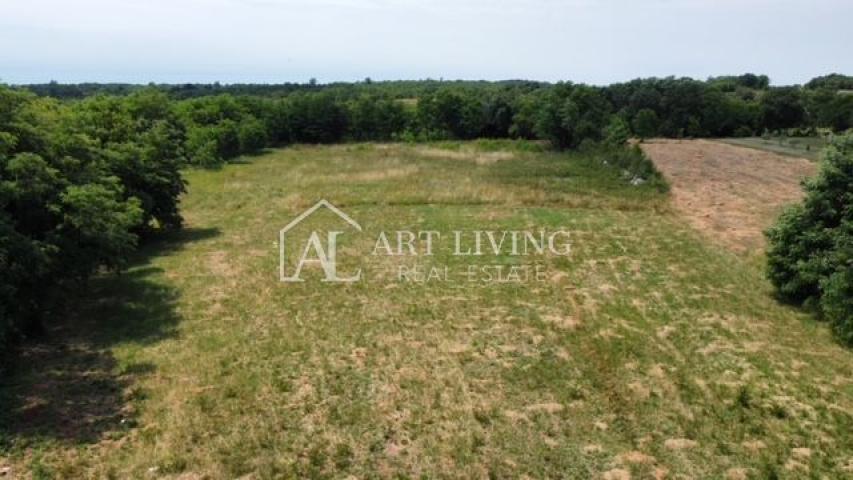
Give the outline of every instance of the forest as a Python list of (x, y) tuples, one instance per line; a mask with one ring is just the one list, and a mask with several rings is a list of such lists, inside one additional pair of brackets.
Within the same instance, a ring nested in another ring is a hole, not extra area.
[[(434, 81), (362, 82), (357, 83), (258, 85), (146, 85), (107, 84), (0, 86), (0, 343), (39, 334), (44, 316), (61, 311), (92, 275), (105, 270), (120, 270), (138, 246), (156, 234), (181, 227), (179, 200), (185, 188), (181, 170), (188, 167), (210, 168), (269, 147), (292, 144), (385, 141), (416, 142), (448, 139), (509, 138), (543, 141), (555, 149), (623, 148), (629, 138), (749, 137), (759, 135), (814, 135), (827, 131), (842, 132), (853, 126), (853, 78), (839, 74), (816, 78), (802, 86), (774, 87), (766, 76), (749, 74), (697, 80), (686, 78), (649, 78), (601, 87), (570, 83)], [(624, 164), (642, 165), (633, 158)]]

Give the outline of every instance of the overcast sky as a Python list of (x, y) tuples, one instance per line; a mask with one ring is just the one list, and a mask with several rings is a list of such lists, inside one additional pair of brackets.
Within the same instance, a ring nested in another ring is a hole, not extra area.
[(0, 0), (0, 81), (7, 83), (104, 81), (129, 82), (259, 82), (359, 80), (369, 76), (374, 79), (509, 79), (564, 80), (600, 84), (649, 76), (707, 76), (748, 72), (767, 73), (775, 84), (801, 83), (815, 76), (833, 72), (853, 74), (853, 0), (841, 0), (415, 0)]

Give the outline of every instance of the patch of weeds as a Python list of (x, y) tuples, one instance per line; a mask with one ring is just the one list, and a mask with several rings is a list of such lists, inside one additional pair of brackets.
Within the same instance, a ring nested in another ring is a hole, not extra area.
[(472, 452), (476, 452), (486, 446), (486, 440), (484, 436), (476, 432), (472, 434), (471, 443), (471, 448)]
[(474, 146), (479, 150), (487, 152), (504, 151), (535, 152), (535, 153), (547, 151), (548, 147), (546, 143), (525, 140), (491, 139), (479, 139), (474, 142)]
[(43, 462), (41, 456), (34, 456), (30, 463), (30, 469), (32, 480), (51, 480), (55, 478), (55, 473), (51, 467)]
[(779, 480), (780, 478), (777, 467), (770, 462), (764, 464), (761, 475), (758, 477), (767, 480)]
[(327, 463), (328, 459), (328, 455), (324, 445), (316, 445), (309, 450), (307, 455), (309, 464), (312, 468), (318, 469), (322, 469)]
[(135, 385), (131, 387), (130, 386), (127, 396), (128, 401), (135, 402), (142, 402), (148, 398), (148, 393), (143, 387), (138, 385)]
[(330, 406), (328, 412), (328, 419), (331, 424), (342, 427), (356, 425), (366, 421), (369, 417), (370, 409), (364, 402), (354, 400), (349, 402), (339, 403)]
[(744, 409), (750, 409), (752, 405), (752, 394), (747, 386), (741, 386), (738, 392), (737, 399), (737, 404)]
[(573, 370), (570, 363), (558, 357), (553, 352), (547, 351), (536, 357), (523, 358), (505, 373), (506, 379), (510, 382), (522, 385), (527, 389), (532, 390), (544, 389), (549, 390), (558, 390), (569, 398), (577, 398), (581, 393), (578, 386), (574, 384), (575, 378), (571, 373)]
[(778, 419), (786, 419), (788, 416), (788, 412), (783, 406), (778, 404), (775, 404), (770, 407), (770, 411), (771, 415)]
[(354, 452), (351, 446), (345, 443), (340, 443), (336, 445), (333, 455), (333, 460), (334, 464), (339, 470), (348, 470), (352, 464)]
[(194, 397), (194, 402), (201, 412), (205, 414), (210, 414), (215, 410), (217, 401), (206, 394), (202, 394)]
[(178, 474), (184, 472), (188, 465), (187, 460), (183, 457), (178, 456), (173, 453), (161, 461), (158, 466), (160, 473), (169, 474)]
[(380, 438), (376, 438), (373, 442), (371, 442), (368, 448), (369, 452), (374, 455), (379, 453), (383, 451), (384, 447), (384, 440)]
[(223, 398), (230, 399), (234, 399), (239, 396), (240, 392), (236, 386), (228, 385), (223, 390), (222, 394)]
[(481, 409), (476, 409), (473, 413), (474, 418), (483, 426), (486, 427), (490, 426), (492, 422), (491, 417), (492, 413)]
[(285, 393), (289, 393), (293, 391), (293, 384), (292, 380), (283, 376), (276, 376), (272, 382), (273, 386), (278, 392)]
[(346, 148), (347, 151), (358, 152), (370, 152), (375, 149), (375, 145), (372, 143), (357, 143), (359, 144), (349, 145)]

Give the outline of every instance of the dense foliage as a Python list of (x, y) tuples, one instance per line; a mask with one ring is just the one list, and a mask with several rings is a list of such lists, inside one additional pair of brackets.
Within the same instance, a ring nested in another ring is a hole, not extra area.
[[(563, 83), (553, 84), (525, 81), (403, 81), (318, 84), (312, 81), (306, 84), (245, 85), (160, 85), (144, 87), (124, 84), (32, 85), (25, 87), (39, 94), (60, 98), (84, 98), (101, 93), (123, 95), (154, 88), (180, 103), (189, 102), (192, 106), (180, 110), (220, 111), (221, 118), (199, 118), (199, 112), (186, 117), (202, 128), (222, 120), (235, 120), (249, 114), (264, 123), (270, 142), (334, 142), (342, 140), (425, 139), (445, 138), (508, 137), (551, 140), (562, 146), (574, 146), (588, 136), (598, 139), (614, 114), (626, 122), (635, 136), (698, 137), (748, 136), (793, 129), (805, 134), (821, 127), (839, 132), (853, 127), (853, 77), (836, 74), (815, 78), (804, 86), (772, 87), (767, 76), (746, 74), (738, 76), (715, 77), (703, 82), (687, 78), (650, 78), (599, 87)], [(203, 164), (215, 157), (212, 136), (234, 137), (233, 126), (226, 124), (195, 135), (201, 158), (193, 163)], [(227, 159), (228, 144), (218, 156)]]
[(805, 184), (806, 196), (802, 204), (792, 207), (783, 214), (776, 225), (767, 232), (769, 243), (768, 255), (769, 277), (784, 299), (815, 308), (830, 321), (841, 338), (849, 344), (853, 344), (853, 134), (835, 138), (825, 150), (818, 175)]
[(0, 87), (0, 339), (38, 329), (40, 317), (60, 306), (66, 290), (82, 282), (99, 268), (121, 268), (141, 238), (155, 230), (179, 227), (178, 197), (185, 187), (178, 168), (183, 162), (184, 129), (172, 112), (172, 105), (165, 94), (152, 90), (139, 91), (125, 98), (96, 96), (71, 105)]

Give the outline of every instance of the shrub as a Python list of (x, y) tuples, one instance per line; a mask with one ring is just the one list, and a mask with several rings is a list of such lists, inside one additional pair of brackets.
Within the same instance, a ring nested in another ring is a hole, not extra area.
[(824, 295), (822, 301), (822, 309), (825, 316), (831, 321), (836, 333), (842, 341), (853, 346), (853, 267), (849, 262), (851, 258), (848, 253), (847, 258), (848, 262), (847, 267), (837, 271), (822, 284)]
[(218, 151), (219, 155), (224, 159), (230, 159), (241, 155), (241, 147), (239, 135), (239, 128), (237, 122), (228, 118), (218, 123), (215, 128), (215, 136), (217, 141)]
[(242, 153), (256, 153), (265, 147), (268, 141), (268, 134), (266, 128), (263, 123), (254, 117), (251, 116), (241, 122), (238, 131), (238, 138), (239, 148)]
[(194, 165), (205, 167), (214, 167), (222, 164), (225, 160), (220, 156), (218, 144), (216, 127), (195, 127), (188, 130), (186, 142), (186, 149), (189, 162)]
[(608, 157), (614, 165), (620, 167), (629, 172), (632, 182), (638, 182), (647, 183), (662, 192), (666, 192), (670, 189), (668, 184), (660, 172), (655, 166), (653, 162), (649, 159), (638, 145), (614, 149), (612, 155)]
[(820, 170), (816, 177), (805, 183), (806, 196), (803, 202), (786, 210), (774, 226), (768, 230), (768, 276), (782, 299), (812, 308), (829, 320), (842, 339), (853, 345), (853, 241), (853, 135), (833, 138), (823, 153)]
[(664, 177), (642, 150), (639, 145), (628, 145), (616, 146), (605, 142), (596, 143), (587, 139), (577, 148), (580, 152), (590, 154), (591, 158), (599, 159), (606, 166), (620, 171), (624, 179), (634, 185), (648, 185), (663, 193), (669, 191), (669, 186)]
[(626, 121), (618, 115), (612, 116), (610, 121), (604, 132), (605, 143), (614, 146), (622, 146), (626, 144), (631, 135), (630, 129)]

